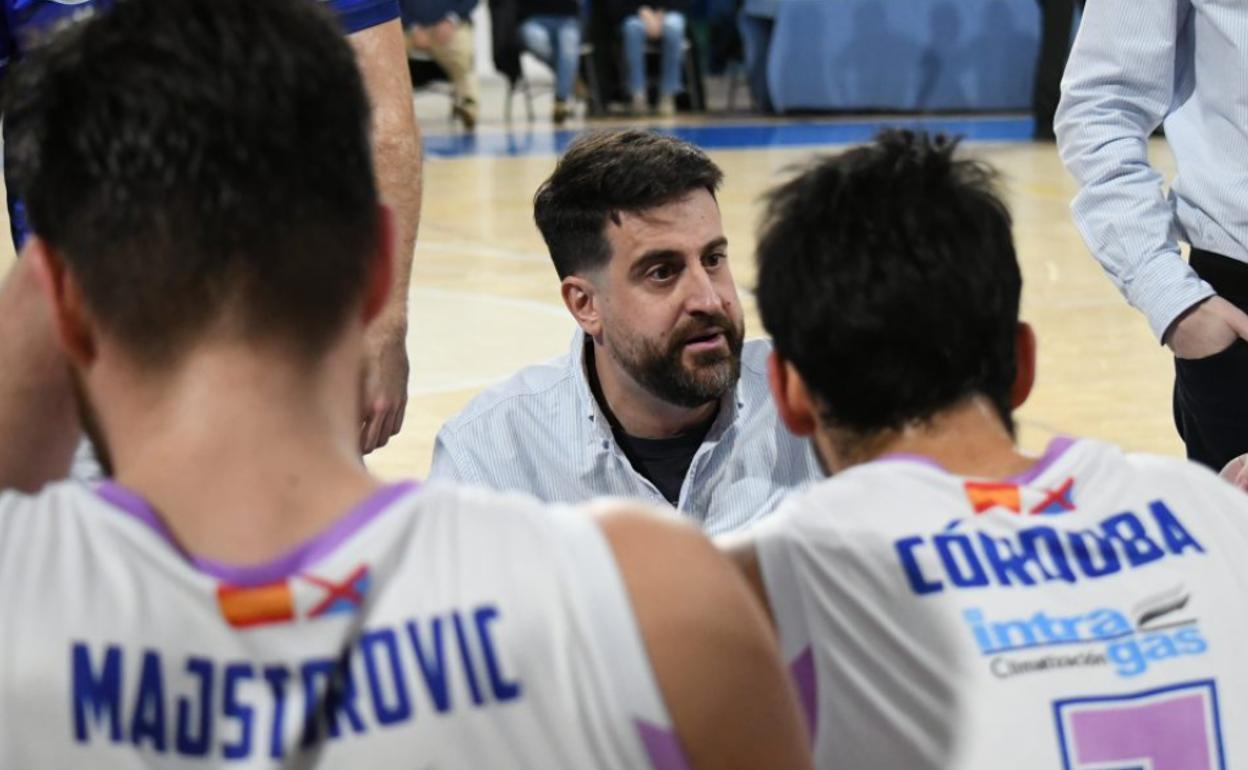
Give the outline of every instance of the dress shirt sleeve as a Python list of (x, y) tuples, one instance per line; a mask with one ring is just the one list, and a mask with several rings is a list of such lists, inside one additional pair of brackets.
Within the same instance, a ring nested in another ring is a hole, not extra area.
[[(1088, 247), (1129, 302), (1144, 313), (1159, 340), (1183, 312), (1215, 292), (1182, 260), (1172, 206), (1163, 194), (1163, 178), (1147, 161), (1148, 138), (1174, 106), (1185, 30), (1192, 12), (1189, 0), (1098, 0), (1088, 3), (1062, 82), (1062, 97), (1054, 125), (1062, 160), (1081, 188), (1072, 205), (1075, 223)], [(1244, 73), (1226, 73), (1232, 78)]]
[(478, 474), (473, 473), (469, 463), (464, 462), (456, 438), (444, 427), (437, 435), (434, 448), (431, 469), (428, 477), (429, 481), (441, 481), (471, 484), (479, 484)]

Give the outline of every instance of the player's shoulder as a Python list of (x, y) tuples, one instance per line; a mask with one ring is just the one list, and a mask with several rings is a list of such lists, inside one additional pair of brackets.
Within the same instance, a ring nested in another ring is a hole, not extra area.
[(109, 504), (90, 486), (75, 480), (67, 480), (47, 485), (39, 492), (30, 494), (7, 490), (0, 493), (0, 560), (5, 568), (16, 567), (21, 563), (41, 564), (41, 568), (50, 568), (50, 560), (66, 550), (59, 545), (69, 542), (71, 535), (83, 542), (96, 542), (101, 535), (97, 530), (108, 519), (99, 515)]
[(101, 502), (93, 487), (76, 480), (70, 479), (49, 484), (37, 492), (29, 493), (12, 490), (0, 491), (0, 521), (9, 524), (21, 522), (43, 516), (78, 516), (91, 506), (91, 502)]

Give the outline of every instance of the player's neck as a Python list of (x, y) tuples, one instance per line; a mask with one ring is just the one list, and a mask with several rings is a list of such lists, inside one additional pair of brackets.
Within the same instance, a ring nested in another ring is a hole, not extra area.
[(595, 396), (604, 412), (630, 436), (641, 438), (661, 439), (681, 435), (709, 423), (718, 412), (719, 400), (693, 407), (685, 407), (665, 401), (653, 395), (632, 377), (617, 363), (611, 361), (605, 352), (590, 345), (586, 348), (596, 381)]
[[(338, 349), (314, 368), (280, 362), (251, 350), (224, 347), (197, 353), (174, 374), (154, 385), (137, 382), (120, 372), (113, 382), (98, 382), (98, 399), (111, 405), (99, 415), (112, 455), (117, 481), (144, 496), (159, 511), (181, 546), (196, 555), (242, 565), (267, 561), (318, 533), (378, 487), (358, 459), (358, 349)], [(130, 395), (109, 399), (128, 389)]]
[(929, 458), (951, 473), (958, 475), (988, 478), (1006, 478), (1026, 471), (1037, 461), (1019, 451), (1012, 436), (987, 398), (976, 396), (936, 415), (930, 420), (910, 425), (898, 431), (890, 431), (857, 441), (840, 440), (835, 436), (822, 432), (817, 440), (821, 453), (835, 471), (892, 454), (910, 454)]

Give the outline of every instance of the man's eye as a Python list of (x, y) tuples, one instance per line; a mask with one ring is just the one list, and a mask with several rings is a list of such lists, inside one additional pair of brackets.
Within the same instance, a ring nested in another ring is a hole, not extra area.
[(717, 267), (728, 258), (725, 254), (714, 253), (708, 255), (703, 258), (704, 265), (709, 268)]
[(669, 266), (662, 265), (652, 268), (648, 274), (648, 276), (651, 280), (664, 281), (674, 277), (675, 271)]

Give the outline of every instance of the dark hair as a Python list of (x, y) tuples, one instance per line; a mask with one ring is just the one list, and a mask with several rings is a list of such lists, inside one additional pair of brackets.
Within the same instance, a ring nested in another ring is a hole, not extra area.
[(907, 131), (887, 131), (870, 144), (818, 162), (769, 194), (758, 250), (759, 271), (757, 295), (760, 314), (780, 356), (798, 369), (829, 424), (860, 437), (925, 419), (973, 394), (986, 395), (1012, 431), (1009, 396), (1016, 372), (1015, 354), (1021, 280), (1012, 239), (1010, 214), (996, 191), (996, 173), (984, 163), (954, 157), (959, 140)]
[(696, 146), (669, 136), (643, 130), (593, 131), (574, 140), (552, 174), (539, 188), (534, 199), (535, 220), (545, 240), (560, 279), (600, 267), (610, 259), (610, 249), (604, 231), (608, 217), (618, 222), (618, 212), (641, 212), (672, 202), (694, 190), (705, 189), (714, 196), (724, 176), (714, 162)]
[(166, 364), (210, 325), (252, 338), (278, 340), (313, 355), (335, 334), (364, 290), (369, 258), (377, 247), (377, 200), (368, 141), (368, 102), (350, 46), (328, 13), (309, 0), (122, 0), (107, 12), (60, 33), (18, 67), (5, 95), (8, 170), (28, 208), (32, 230), (64, 256), (99, 321), (141, 361)]

